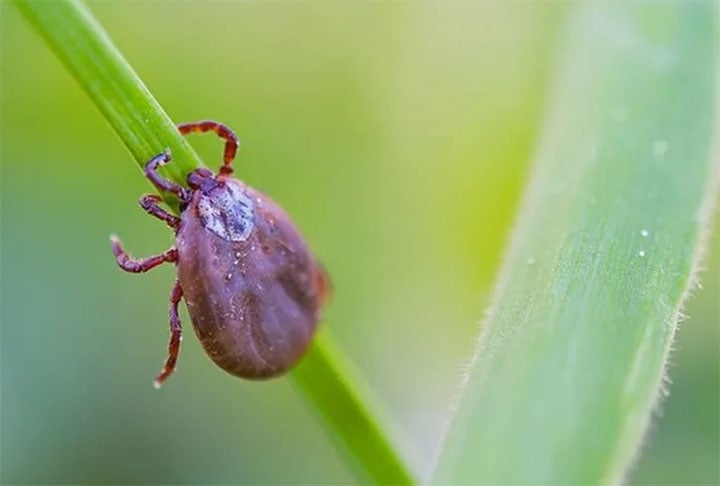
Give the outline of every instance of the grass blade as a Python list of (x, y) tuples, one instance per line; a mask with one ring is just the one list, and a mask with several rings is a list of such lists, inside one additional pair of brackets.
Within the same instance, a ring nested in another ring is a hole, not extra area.
[(323, 415), (325, 419), (333, 428), (336, 441), (353, 444), (355, 454), (347, 457), (351, 464), (363, 465), (373, 481), (380, 484), (413, 484), (414, 480), (411, 473), (404, 465), (403, 458), (394, 447), (392, 438), (399, 440), (399, 436), (388, 420), (373, 420), (372, 417), (381, 418), (381, 407), (377, 402), (372, 392), (357, 374), (338, 345), (326, 329), (318, 333), (310, 351), (293, 372), (294, 381), (302, 393)]
[(493, 308), (485, 320), (466, 384), (432, 479), (439, 484), (491, 483), (595, 484), (620, 481), (635, 456), (663, 386), (664, 368), (683, 303), (692, 285), (718, 184), (717, 159), (711, 159), (711, 140), (717, 129), (717, 22), (714, 2), (673, 2), (580, 3), (570, 16), (556, 82), (530, 183), (495, 293)]
[(22, 0), (15, 3), (41, 35), (106, 118), (140, 167), (153, 156), (168, 148), (172, 150), (173, 162), (164, 168), (165, 174), (177, 183), (184, 184), (188, 173), (201, 165), (201, 161), (184, 138), (179, 134), (171, 120), (121, 54), (89, 10), (82, 2), (64, 0), (58, 1), (30, 1)]
[[(151, 94), (82, 2), (65, 0), (37, 1), (16, 0), (16, 4), (43, 37), (104, 115), (141, 167), (150, 157), (170, 147), (174, 162), (165, 168), (166, 175), (180, 184), (185, 184), (187, 174), (200, 165), (201, 161)], [(348, 457), (355, 458), (349, 463), (359, 472), (359, 479), (365, 481), (367, 477), (379, 483), (408, 484), (413, 482), (413, 476), (385, 432), (387, 428), (379, 406), (373, 404), (372, 391), (361, 385), (361, 379), (350, 374), (344, 354), (325, 330), (314, 343), (304, 361), (291, 376), (312, 404), (326, 420), (326, 430), (349, 450)]]

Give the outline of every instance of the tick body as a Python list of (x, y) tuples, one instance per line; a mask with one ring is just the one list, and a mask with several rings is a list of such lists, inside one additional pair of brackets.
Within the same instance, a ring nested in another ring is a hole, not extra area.
[(170, 340), (168, 359), (154, 382), (158, 388), (175, 369), (182, 333), (178, 312), (179, 301), (184, 298), (195, 331), (206, 352), (215, 363), (232, 375), (250, 379), (267, 378), (281, 374), (290, 368), (301, 358), (311, 341), (329, 294), (329, 281), (322, 267), (312, 255), (299, 232), (285, 212), (266, 196), (232, 177), (232, 164), (238, 145), (237, 139), (230, 129), (216, 122), (207, 121), (180, 125), (181, 133), (214, 131), (226, 140), (223, 164), (217, 176), (207, 169), (197, 169), (188, 176), (188, 188), (161, 179), (156, 168), (170, 162), (168, 152), (154, 157), (145, 166), (145, 174), (158, 189), (174, 193), (180, 200), (181, 216), (177, 218), (160, 207), (160, 196), (144, 195), (139, 203), (145, 211), (167, 223), (176, 233), (175, 246), (162, 254), (141, 260), (134, 260), (125, 252), (116, 237), (112, 237), (113, 251), (120, 267), (134, 273), (147, 271), (165, 262), (176, 263), (178, 276), (170, 297)]

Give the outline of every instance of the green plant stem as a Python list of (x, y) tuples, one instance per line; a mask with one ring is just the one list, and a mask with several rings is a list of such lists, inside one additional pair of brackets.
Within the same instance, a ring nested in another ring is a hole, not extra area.
[[(83, 2), (66, 0), (42, 1), (16, 0), (16, 4), (38, 31), (104, 115), (137, 162), (141, 166), (154, 155), (170, 147), (174, 161), (164, 168), (166, 176), (178, 183), (185, 184), (188, 173), (202, 164), (199, 158), (115, 46)], [(385, 432), (388, 427), (379, 406), (373, 405), (372, 392), (361, 384), (362, 380), (350, 373), (347, 359), (325, 329), (318, 337), (302, 363), (291, 376), (304, 394), (326, 420), (326, 428), (344, 445), (355, 460), (350, 462), (363, 482), (368, 477), (377, 483), (406, 484), (414, 483), (413, 476)], [(173, 198), (164, 193), (167, 203), (174, 204)]]
[(364, 452), (347, 459), (353, 462), (361, 460), (375, 482), (386, 484), (412, 484), (414, 480), (410, 472), (403, 464), (403, 460), (394, 448), (391, 436), (397, 437), (389, 421), (368, 420), (377, 415), (381, 407), (377, 402), (373, 392), (358, 375), (342, 350), (334, 340), (326, 328), (317, 334), (311, 350), (293, 372), (293, 377), (300, 390), (334, 427), (336, 438), (347, 443), (353, 443), (353, 448)]
[[(166, 176), (180, 184), (185, 184), (187, 174), (203, 164), (188, 143), (176, 130), (174, 124), (112, 42), (102, 27), (82, 2), (62, 1), (17, 1), (16, 4), (41, 35), (106, 118), (141, 168), (153, 156), (168, 148), (172, 151), (173, 162), (163, 169)], [(169, 203), (174, 200), (167, 194), (163, 195)]]
[(578, 2), (570, 16), (554, 87), (529, 184), (516, 227), (467, 378), (466, 384), (432, 479), (439, 484), (615, 484), (621, 482), (636, 455), (662, 391), (665, 366), (683, 304), (693, 286), (718, 186), (718, 156), (712, 157), (712, 138), (718, 135), (718, 44), (715, 2)]

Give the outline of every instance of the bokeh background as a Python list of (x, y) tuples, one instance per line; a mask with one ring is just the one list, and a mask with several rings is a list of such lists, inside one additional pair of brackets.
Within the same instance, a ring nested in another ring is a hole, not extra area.
[[(103, 1), (89, 4), (132, 65), (176, 122), (212, 118), (231, 125), (244, 140), (238, 162), (238, 176), (272, 196), (290, 212), (333, 277), (335, 295), (325, 321), (387, 407), (390, 416), (415, 448), (414, 467), (425, 472), (444, 429), (463, 363), (471, 352), (523, 186), (541, 118), (565, 5), (547, 2), (474, 3), (324, 2), (139, 2)], [(162, 251), (172, 243), (168, 229), (139, 210), (136, 199), (150, 187), (113, 132), (12, 4), (0, 1), (1, 255), (1, 477), (2, 483), (351, 483), (357, 481), (312, 411), (287, 378), (257, 384), (234, 379), (212, 365), (187, 327), (178, 372), (159, 393), (150, 385), (166, 354), (167, 300), (173, 276), (170, 266), (140, 277), (119, 272), (109, 251), (107, 236), (116, 231), (136, 256)], [(719, 479), (718, 238), (714, 239), (703, 286), (690, 305), (671, 360), (671, 397), (664, 402), (629, 482), (647, 484), (717, 484)], [(191, 141), (211, 167), (220, 162), (221, 144), (211, 136), (195, 137)]]

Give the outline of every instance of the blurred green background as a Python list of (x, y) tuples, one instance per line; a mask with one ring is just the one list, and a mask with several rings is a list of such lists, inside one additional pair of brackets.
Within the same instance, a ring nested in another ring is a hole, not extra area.
[[(559, 3), (236, 2), (94, 2), (91, 7), (124, 54), (176, 122), (214, 118), (234, 127), (243, 141), (237, 175), (272, 196), (290, 212), (333, 277), (335, 295), (325, 321), (373, 387), (415, 451), (414, 468), (426, 472), (448, 417), (462, 366), (472, 351), (478, 323), (488, 300), (532, 155), (565, 6)], [(352, 483), (357, 481), (317, 419), (287, 378), (259, 383), (241, 381), (219, 371), (202, 352), (182, 311), (187, 331), (177, 373), (159, 393), (150, 385), (166, 354), (167, 300), (174, 270), (169, 267), (138, 277), (117, 270), (106, 237), (116, 231), (133, 254), (143, 256), (169, 247), (171, 232), (137, 208), (137, 197), (151, 189), (108, 125), (11, 3), (0, 2), (0, 84), (2, 388), (1, 479), (3, 483)], [(716, 237), (702, 289), (691, 303), (672, 356), (670, 398), (664, 402), (629, 482), (648, 484), (710, 484), (719, 482), (719, 253)], [(211, 136), (191, 139), (209, 166), (220, 163), (221, 144)]]

